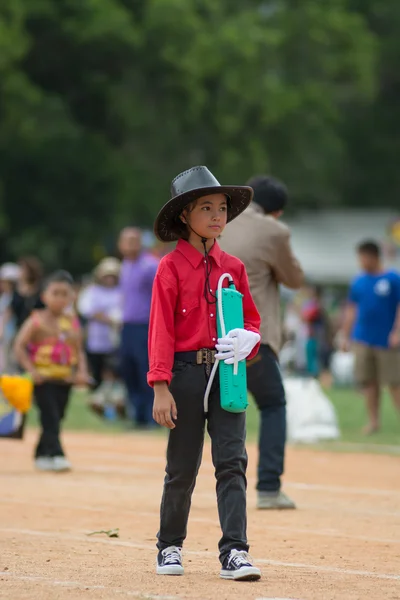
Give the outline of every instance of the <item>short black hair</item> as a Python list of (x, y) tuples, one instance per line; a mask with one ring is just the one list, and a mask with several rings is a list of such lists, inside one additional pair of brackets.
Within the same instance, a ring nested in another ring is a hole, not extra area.
[(260, 175), (250, 178), (245, 185), (252, 187), (254, 191), (253, 201), (263, 208), (266, 214), (268, 214), (284, 210), (288, 200), (288, 191), (285, 185), (280, 181), (272, 177)]
[(380, 245), (376, 242), (372, 240), (366, 240), (358, 244), (357, 248), (357, 252), (360, 254), (366, 254), (372, 256), (376, 258), (380, 258), (381, 254), (381, 249)]
[(72, 275), (68, 271), (64, 270), (57, 270), (48, 276), (45, 281), (43, 288), (44, 290), (48, 288), (52, 283), (65, 283), (73, 286), (74, 282)]

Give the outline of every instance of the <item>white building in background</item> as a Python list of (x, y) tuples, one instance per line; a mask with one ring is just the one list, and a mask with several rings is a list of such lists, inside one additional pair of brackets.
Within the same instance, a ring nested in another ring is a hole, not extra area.
[(391, 225), (397, 220), (400, 224), (400, 213), (393, 210), (364, 210), (360, 211), (348, 210), (310, 211), (300, 212), (292, 218), (288, 217), (283, 220), (291, 227), (293, 248), (305, 271), (307, 278), (317, 283), (345, 285), (359, 272), (355, 250), (358, 243), (366, 239), (372, 239), (382, 244), (385, 250), (385, 266), (400, 270), (400, 240), (395, 244), (390, 231)]

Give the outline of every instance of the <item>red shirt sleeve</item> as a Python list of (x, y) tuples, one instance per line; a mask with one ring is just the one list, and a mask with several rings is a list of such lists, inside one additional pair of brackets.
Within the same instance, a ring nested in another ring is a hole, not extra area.
[[(244, 329), (260, 334), (261, 317), (257, 309), (251, 294), (248, 279), (247, 273), (243, 264), (242, 267), (239, 286), (239, 290), (243, 295)], [(256, 356), (259, 350), (260, 341), (254, 348), (247, 358), (247, 360), (250, 360)]]
[(175, 314), (178, 291), (177, 282), (172, 274), (163, 265), (157, 272), (153, 285), (152, 299), (150, 315), (148, 344), (149, 356), (149, 370), (147, 378), (148, 384), (153, 388), (155, 381), (166, 381), (169, 386), (172, 378), (172, 369), (174, 360), (175, 344)]

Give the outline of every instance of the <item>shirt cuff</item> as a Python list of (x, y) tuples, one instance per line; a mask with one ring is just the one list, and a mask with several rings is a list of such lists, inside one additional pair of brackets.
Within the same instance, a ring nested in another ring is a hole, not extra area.
[(153, 369), (148, 372), (147, 377), (147, 382), (150, 387), (154, 387), (154, 384), (157, 382), (165, 381), (169, 387), (172, 379), (172, 372), (168, 370), (158, 369)]
[(260, 335), (260, 341), (256, 344), (251, 352), (247, 357), (246, 360), (249, 361), (253, 359), (258, 353), (261, 343), (261, 336), (260, 331), (256, 328), (251, 327), (247, 327), (245, 328), (249, 331), (251, 331)]

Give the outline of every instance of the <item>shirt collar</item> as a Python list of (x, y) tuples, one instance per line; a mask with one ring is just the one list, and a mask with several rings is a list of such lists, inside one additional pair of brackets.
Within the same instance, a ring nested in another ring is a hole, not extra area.
[[(177, 244), (176, 249), (183, 254), (195, 269), (199, 266), (204, 259), (204, 255), (195, 248), (186, 240), (180, 239)], [(213, 258), (219, 268), (221, 264), (222, 253), (221, 249), (217, 241), (215, 241), (210, 251), (209, 252), (209, 256)]]
[(249, 208), (251, 208), (254, 212), (265, 215), (265, 213), (263, 209), (260, 205), (253, 201), (250, 205)]

